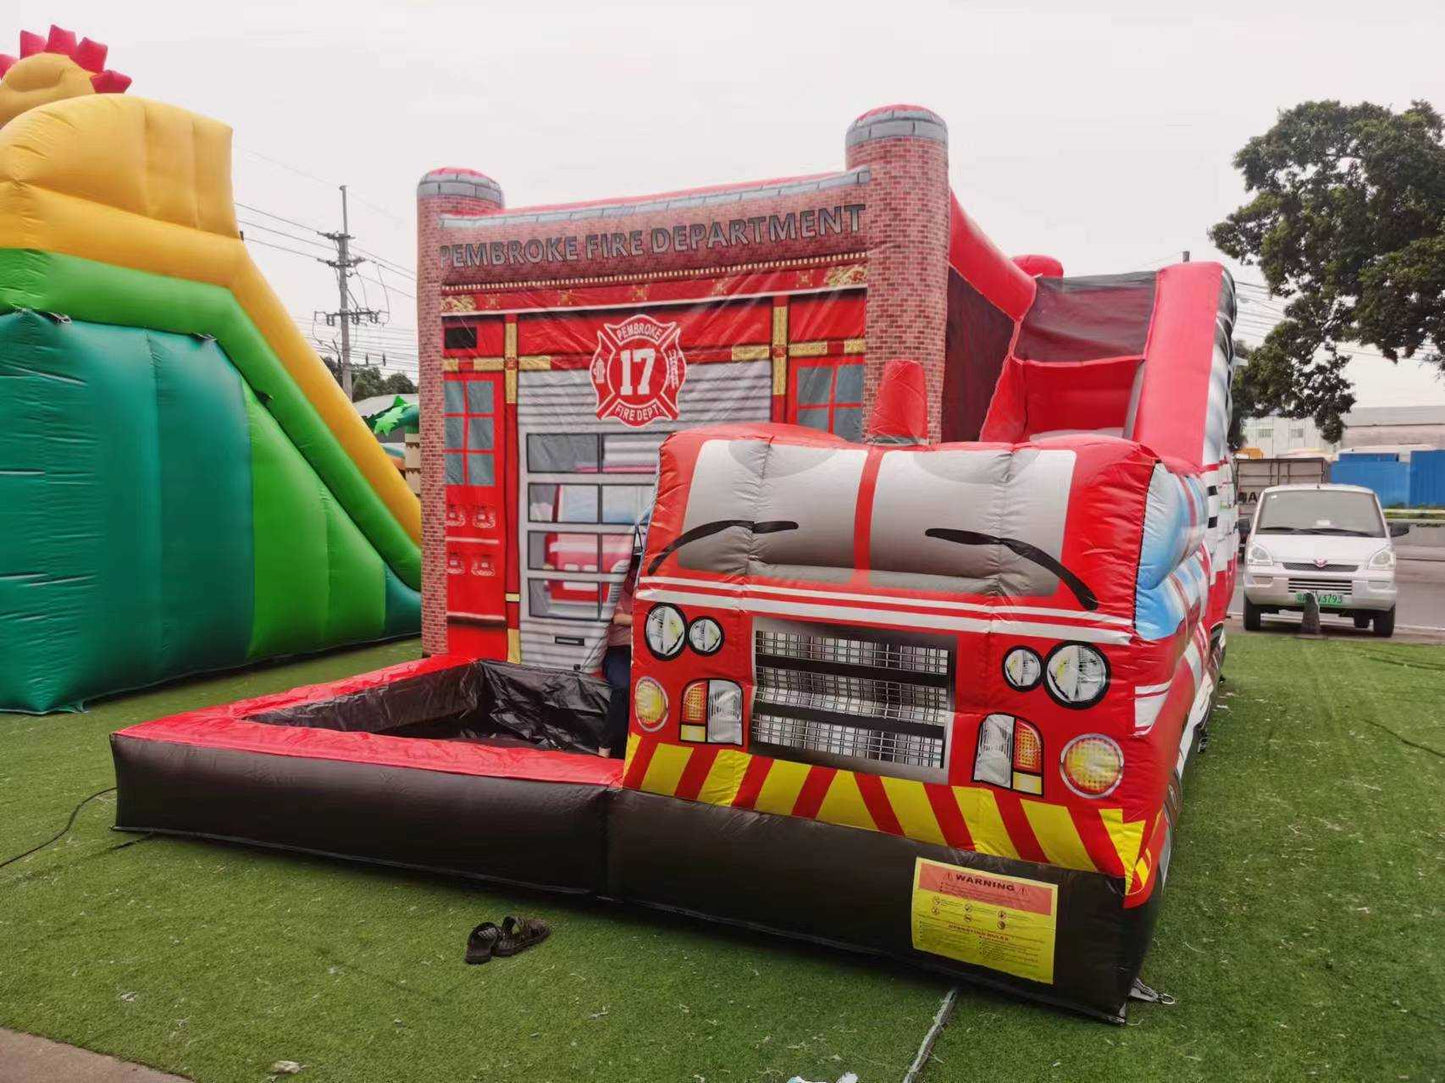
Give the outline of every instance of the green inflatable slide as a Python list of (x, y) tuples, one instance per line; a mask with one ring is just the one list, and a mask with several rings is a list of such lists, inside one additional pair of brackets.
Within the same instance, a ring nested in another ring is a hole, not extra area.
[(78, 709), (88, 699), (189, 674), (417, 632), (420, 622), (419, 508), (416, 499), (250, 261), (235, 225), (229, 186), (229, 129), (170, 107), (108, 94), (31, 108), (0, 133), (0, 711)]

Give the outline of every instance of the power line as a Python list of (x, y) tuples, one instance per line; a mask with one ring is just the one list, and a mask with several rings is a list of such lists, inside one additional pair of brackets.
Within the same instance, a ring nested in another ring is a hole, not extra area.
[(415, 275), (409, 268), (397, 262), (381, 256), (369, 250), (357, 246), (356, 251), (368, 256), (375, 262), (379, 263), (396, 272), (414, 279)]
[(330, 248), (325, 243), (291, 233), (283, 230), (279, 230), (262, 224), (248, 221), (244, 219), (238, 219), (238, 223), (250, 229), (255, 229), (290, 239), (296, 242), (315, 245), (325, 249)]
[(294, 220), (237, 200), (234, 201), (236, 206), (314, 233), (320, 234), (322, 231), (311, 225)]
[(416, 350), (401, 344), (353, 338), (353, 343), (360, 348), (375, 352), (384, 351), (391, 355), (411, 360), (418, 360), (418, 355)]
[(310, 253), (271, 242), (256, 238), (246, 238), (245, 243), (258, 245), (301, 256), (311, 260), (316, 260), (318, 257)]
[[(235, 206), (320, 236), (325, 236), (325, 231), (314, 226), (235, 199)], [(375, 262), (382, 263), (395, 272), (414, 279), (415, 275), (406, 265), (357, 246), (356, 251), (367, 256)]]
[(1142, 269), (1149, 269), (1161, 264), (1167, 263), (1178, 260), (1179, 250), (1171, 250), (1170, 252), (1139, 264)]
[(379, 333), (376, 329), (356, 328), (355, 333), (371, 340), (392, 342), (399, 345), (403, 344), (414, 345), (416, 341), (415, 333), (399, 333), (393, 334)]
[[(304, 178), (329, 187), (336, 187), (334, 183), (293, 165), (276, 158), (237, 144), (237, 149), (250, 156), (270, 163)], [(399, 224), (406, 225), (405, 221), (391, 212), (357, 195), (355, 200)]]
[(391, 290), (401, 294), (413, 300), (416, 299), (414, 294), (402, 289), (398, 286), (390, 285), (382, 281), (378, 278), (369, 278), (359, 275), (358, 277), (364, 278), (365, 280), (381, 286), (385, 289)]
[[(416, 329), (411, 327), (389, 323), (380, 323), (375, 325), (365, 325), (358, 327), (354, 333), (375, 336), (402, 338), (415, 341)], [(315, 313), (305, 313), (293, 311), (289, 313), (298, 324), (311, 324), (315, 318)]]
[[(376, 339), (366, 338), (353, 334), (352, 341), (362, 347), (374, 350), (384, 349), (399, 356), (405, 356), (414, 358), (418, 356), (418, 351), (414, 344), (401, 340)], [(322, 334), (319, 330), (313, 333), (314, 337), (320, 338)]]
[[(385, 364), (388, 353), (417, 364), (412, 339), (406, 340), (406, 349), (401, 349), (401, 340), (389, 340), (379, 334), (371, 343), (360, 334), (362, 321), (377, 325), (389, 314), (391, 289), (415, 301), (415, 295), (388, 284), (380, 278), (363, 275), (355, 269), (369, 257), (352, 254), (350, 243), (354, 238), (349, 232), (348, 187), (341, 184), (342, 227), (339, 232), (321, 231), (297, 220), (237, 201), (237, 205), (278, 222), (317, 234), (335, 246), (335, 259), (329, 259), (281, 244), (256, 238), (248, 238), (248, 242), (326, 263), (336, 271), (339, 303), (338, 310), (313, 312), (310, 322), (310, 337), (320, 350), (329, 348), (317, 332), (317, 319), (324, 319), (327, 326), (340, 326), (340, 341), (328, 344), (336, 356), (340, 384), (349, 398), (352, 393), (352, 334), (354, 324), (358, 341), (369, 358), (368, 345), (373, 345)], [(257, 222), (243, 221), (247, 226), (300, 243), (327, 249), (329, 245)], [(384, 313), (371, 307), (366, 288), (367, 281), (380, 286), (386, 295), (388, 312)], [(378, 276), (386, 269), (405, 274), (383, 257), (369, 256), (377, 265)], [(256, 152), (246, 152), (271, 161), (297, 174), (319, 181), (317, 177)], [(364, 303), (357, 305), (348, 281), (355, 277), (361, 286)]]

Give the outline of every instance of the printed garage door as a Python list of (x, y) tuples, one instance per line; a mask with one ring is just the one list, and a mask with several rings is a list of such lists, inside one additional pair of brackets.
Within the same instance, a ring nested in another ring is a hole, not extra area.
[(590, 669), (600, 663), (605, 629), (632, 550), (634, 530), (651, 507), (659, 444), (668, 433), (680, 428), (729, 421), (767, 421), (774, 391), (770, 351), (774, 302), (768, 297), (744, 300), (522, 315), (518, 320), (518, 351), (522, 359), (517, 394), (521, 660), (531, 664)]

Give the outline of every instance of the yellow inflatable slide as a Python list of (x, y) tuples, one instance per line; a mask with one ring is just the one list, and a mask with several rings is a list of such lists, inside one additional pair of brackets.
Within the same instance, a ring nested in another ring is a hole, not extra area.
[(19, 58), (0, 57), (0, 529), (0, 649), (10, 661), (0, 674), (0, 708), (48, 710), (186, 673), (413, 632), (419, 627), (420, 503), (250, 259), (237, 227), (232, 196), (230, 128), (176, 107), (121, 95), (129, 80), (103, 69), (105, 48), (53, 28), (48, 39), (25, 34)]

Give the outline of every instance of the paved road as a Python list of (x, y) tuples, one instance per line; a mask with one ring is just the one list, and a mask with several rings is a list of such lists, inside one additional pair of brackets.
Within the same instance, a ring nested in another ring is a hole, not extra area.
[[(1408, 628), (1445, 628), (1445, 547), (1396, 546), (1400, 561), (1397, 571), (1398, 598), (1396, 623), (1398, 631)], [(1263, 617), (1266, 630), (1273, 624), (1282, 626), (1288, 622), (1298, 623), (1298, 615), (1287, 613)], [(1325, 616), (1322, 623), (1327, 629), (1352, 629), (1352, 622), (1347, 618)], [(1243, 586), (1237, 589), (1230, 609), (1233, 614), (1243, 613)]]
[(0, 1083), (189, 1083), (182, 1077), (161, 1073), (146, 1067), (121, 1061), (76, 1047), (13, 1031), (0, 1029)]

